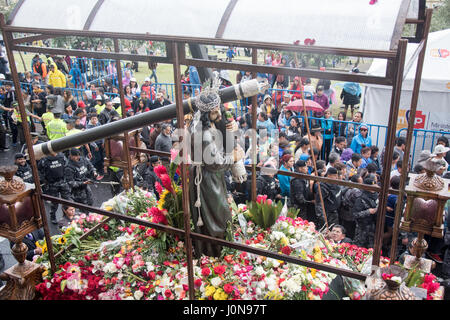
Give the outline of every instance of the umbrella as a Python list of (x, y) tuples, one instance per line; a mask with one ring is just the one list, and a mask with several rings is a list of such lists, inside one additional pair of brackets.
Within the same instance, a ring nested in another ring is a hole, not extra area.
[[(289, 110), (297, 112), (301, 112), (305, 109), (303, 105), (303, 101), (302, 99), (298, 99), (289, 103), (289, 105), (285, 107), (287, 111), (288, 110)], [(312, 111), (323, 112), (324, 110), (322, 106), (313, 100), (305, 99), (304, 101), (306, 108), (307, 111)]]

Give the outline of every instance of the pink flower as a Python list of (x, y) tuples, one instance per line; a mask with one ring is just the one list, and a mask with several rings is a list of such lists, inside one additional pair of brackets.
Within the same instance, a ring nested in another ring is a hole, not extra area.
[(258, 195), (256, 201), (256, 202), (261, 204), (266, 202), (267, 199), (267, 195)]
[(162, 194), (163, 193), (163, 189), (160, 183), (159, 182), (155, 182), (155, 188), (158, 193), (158, 194)]
[(179, 150), (175, 149), (171, 149), (171, 162), (173, 162), (175, 160), (179, 153)]
[(369, 5), (373, 5), (377, 3), (378, 0), (370, 0)]

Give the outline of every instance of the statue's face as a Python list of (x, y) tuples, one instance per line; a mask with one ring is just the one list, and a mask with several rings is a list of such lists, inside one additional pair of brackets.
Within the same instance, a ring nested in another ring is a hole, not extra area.
[(222, 117), (222, 115), (219, 107), (217, 107), (211, 111), (210, 114), (210, 120), (213, 122), (218, 122)]

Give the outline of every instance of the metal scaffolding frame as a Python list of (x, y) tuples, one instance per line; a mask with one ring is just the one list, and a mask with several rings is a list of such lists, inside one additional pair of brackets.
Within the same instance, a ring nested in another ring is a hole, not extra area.
[[(385, 51), (282, 44), (246, 41), (237, 41), (221, 39), (230, 11), (224, 13), (216, 38), (204, 38), (156, 35), (152, 34), (131, 34), (87, 31), (88, 27), (104, 0), (99, 0), (90, 15), (84, 30), (62, 30), (38, 28), (28, 28), (10, 25), (25, 0), (20, 0), (7, 23), (3, 15), (0, 16), (0, 24), (10, 65), (11, 73), (16, 91), (28, 150), (47, 241), (52, 272), (56, 270), (53, 251), (43, 201), (48, 200), (101, 214), (108, 217), (142, 225), (166, 232), (183, 236), (186, 245), (189, 286), (189, 297), (194, 300), (192, 239), (206, 241), (236, 249), (357, 279), (364, 280), (367, 275), (321, 264), (211, 237), (190, 231), (189, 189), (186, 184), (187, 179), (188, 165), (183, 163), (181, 169), (185, 226), (184, 230), (161, 225), (69, 201), (43, 194), (40, 184), (35, 155), (31, 141), (31, 137), (13, 51), (22, 51), (46, 54), (59, 54), (116, 60), (119, 67), (121, 60), (152, 61), (173, 65), (176, 90), (177, 122), (179, 128), (183, 126), (184, 113), (182, 103), (182, 91), (180, 79), (181, 65), (194, 66), (201, 68), (214, 68), (245, 71), (251, 71), (255, 78), (257, 72), (300, 76), (315, 78), (378, 84), (391, 86), (392, 90), (385, 155), (384, 160), (381, 186), (372, 186), (278, 170), (278, 174), (347, 186), (379, 192), (379, 207), (385, 207), (389, 193), (403, 196), (407, 174), (406, 170), (402, 172), (400, 190), (396, 191), (389, 189), (389, 178), (394, 145), (396, 124), (405, 65), (405, 57), (408, 40), (400, 37), (405, 23), (417, 24), (417, 36), (409, 41), (421, 42), (416, 53), (408, 64), (412, 64), (418, 55), (416, 77), (410, 111), (415, 114), (432, 11), (421, 5), (418, 19), (406, 19), (406, 8), (402, 9), (396, 25), (395, 36), (399, 40), (393, 42), (390, 50)], [(257, 64), (258, 50), (287, 51), (295, 53), (330, 54), (356, 57), (381, 58), (388, 60), (385, 77), (381, 77), (332, 71), (322, 71), (300, 68), (266, 66)], [(243, 63), (225, 62), (186, 57), (186, 48), (188, 44), (232, 46), (252, 48), (252, 63), (248, 64)], [(72, 36), (113, 39), (115, 52), (99, 52), (84, 50), (33, 47), (25, 44), (32, 41), (63, 36)], [(118, 43), (120, 39), (158, 41), (166, 43), (167, 53), (166, 57), (136, 55), (121, 52)], [(378, 213), (375, 235), (373, 265), (377, 266), (380, 261), (385, 216), (383, 211)], [(407, 168), (413, 131), (414, 117), (410, 117), (407, 132), (407, 146), (402, 167)], [(152, 154), (159, 154), (151, 150), (130, 147), (125, 138), (124, 152), (128, 153), (128, 175), (132, 177), (129, 155), (129, 150)], [(392, 243), (395, 244), (401, 215), (400, 206), (397, 206)], [(256, 172), (258, 168), (254, 163), (251, 167), (252, 173), (252, 198), (256, 199)], [(256, 113), (257, 101), (255, 95), (252, 99), (253, 112)], [(237, 1), (231, 0), (226, 10), (231, 10)], [(119, 85), (122, 89), (122, 74), (118, 69)], [(14, 38), (16, 33), (32, 35)], [(124, 92), (120, 90), (121, 101), (124, 106)], [(256, 119), (254, 115), (252, 128), (256, 129)]]

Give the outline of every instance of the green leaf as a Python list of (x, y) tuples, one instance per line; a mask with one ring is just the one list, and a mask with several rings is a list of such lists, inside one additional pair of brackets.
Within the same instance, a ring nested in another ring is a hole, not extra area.
[(66, 286), (66, 284), (67, 280), (62, 280), (60, 286), (62, 294), (63, 293)]

